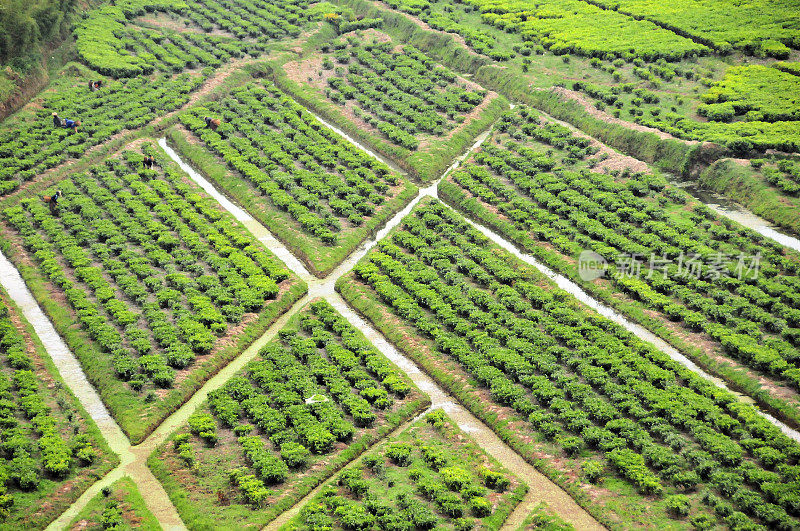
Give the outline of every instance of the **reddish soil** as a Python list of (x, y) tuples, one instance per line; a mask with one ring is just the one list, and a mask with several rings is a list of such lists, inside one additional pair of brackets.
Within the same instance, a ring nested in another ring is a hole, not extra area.
[[(322, 55), (316, 55), (301, 62), (295, 61), (288, 62), (283, 67), (290, 79), (298, 83), (303, 83), (309, 85), (317, 90), (322, 94), (328, 86), (328, 79), (334, 76), (334, 69), (322, 69)], [(341, 112), (347, 120), (356, 125), (359, 129), (380, 135), (377, 129), (356, 115), (354, 109), (359, 106), (352, 100), (347, 100), (344, 104), (339, 106)]]
[[(212, 352), (212, 354), (220, 351), (237, 344), (239, 335), (258, 317), (258, 313), (246, 313), (243, 317), (240, 323), (235, 326), (230, 327), (225, 335), (219, 338)], [(281, 288), (284, 292), (289, 288), (283, 285), (288, 283), (288, 282), (283, 282)]]

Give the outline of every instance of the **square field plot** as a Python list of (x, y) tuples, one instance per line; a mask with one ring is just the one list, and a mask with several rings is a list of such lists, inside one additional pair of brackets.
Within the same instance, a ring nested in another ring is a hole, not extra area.
[[(169, 139), (190, 162), (236, 200), (306, 263), (311, 271), (320, 276), (327, 274), (367, 237), (415, 196), (417, 188), (407, 180), (326, 127), (305, 109), (268, 82), (253, 81), (235, 89), (226, 97), (189, 110), (180, 120), (193, 133), (186, 136), (178, 130), (170, 131)], [(206, 117), (222, 121), (216, 131), (206, 126)]]
[[(326, 127), (299, 105), (268, 82), (256, 81), (234, 89), (227, 97), (191, 109), (180, 120), (193, 133), (185, 137), (179, 130), (171, 130), (169, 139), (191, 163), (237, 201), (303, 260), (314, 274), (322, 276), (328, 273), (365, 239), (416, 195), (417, 189), (413, 184)], [(206, 126), (205, 117), (222, 120), (216, 132)]]
[[(468, 161), (438, 186), (442, 199), (500, 233), (629, 316), (647, 326), (704, 365), (709, 365), (740, 388), (759, 394), (796, 423), (800, 415), (800, 255), (716, 213), (661, 177), (627, 171), (604, 174), (592, 170), (591, 165), (615, 164), (612, 158), (604, 160), (588, 155), (582, 139), (562, 127), (547, 125), (536, 112), (522, 106), (499, 122), (492, 136)], [(585, 249), (598, 254), (609, 266), (597, 279), (581, 280), (576, 260)]]
[(424, 183), (436, 178), (509, 106), (505, 98), (457, 75), (412, 46), (396, 44), (384, 33), (371, 29), (346, 34), (313, 50), (308, 57), (285, 63), (277, 73), (276, 82), (301, 101), (344, 130), (394, 161)]
[(0, 526), (4, 529), (43, 529), (76, 500), (97, 479), (113, 468), (118, 461), (81, 405), (67, 388), (42, 343), (17, 306), (13, 304), (6, 292), (0, 289), (0, 478)]
[(700, 525), (795, 527), (798, 523), (794, 507), (800, 446), (752, 408), (608, 320), (584, 307), (534, 269), (491, 244), (487, 237), (448, 207), (432, 199), (421, 202), (388, 237), (380, 241), (336, 286), (342, 295), (393, 342), (497, 432), (522, 456), (553, 471), (553, 478), (602, 521), (625, 527), (676, 525), (670, 518), (687, 514)]
[(149, 466), (164, 485), (189, 529), (213, 527), (232, 529), (265, 525), (362, 452), (371, 444), (389, 433), (431, 402), (411, 381), (326, 302), (317, 300), (292, 317), (288, 323), (245, 369), (209, 395), (209, 400), (188, 418), (188, 425), (175, 433), (150, 457)]
[[(115, 418), (134, 443), (141, 441), (158, 423), (187, 399), (203, 382), (263, 332), (271, 322), (303, 294), (307, 288), (234, 219), (206, 196), (152, 144), (136, 145), (84, 173), (75, 174), (50, 186), (48, 197), (59, 190), (64, 194), (53, 209), (39, 197), (18, 198), (3, 210), (11, 258), (18, 267), (37, 298), (75, 354)], [(142, 151), (153, 153), (157, 160), (156, 169), (144, 169)]]
[(527, 486), (491, 458), (450, 420), (442, 410), (436, 410), (419, 419), (397, 436), (382, 442), (356, 463), (342, 472), (314, 498), (301, 509), (299, 515), (283, 526), (283, 530), (307, 531), (323, 527), (327, 529), (379, 529), (405, 531), (416, 529), (499, 529), (527, 491)]

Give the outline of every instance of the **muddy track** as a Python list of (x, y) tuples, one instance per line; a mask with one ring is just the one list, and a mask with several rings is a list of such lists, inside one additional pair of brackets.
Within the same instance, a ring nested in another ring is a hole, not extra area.
[(11, 298), (20, 308), (25, 318), (30, 322), (66, 384), (78, 399), (98, 428), (111, 449), (120, 456), (120, 464), (88, 489), (63, 513), (50, 525), (47, 529), (63, 529), (102, 488), (111, 484), (124, 475), (130, 476), (138, 485), (148, 507), (166, 529), (180, 529), (184, 527), (174, 507), (161, 486), (144, 464), (148, 454), (131, 445), (128, 439), (111, 416), (95, 389), (89, 382), (79, 363), (33, 297), (15, 267), (4, 255), (0, 252), (0, 282)]

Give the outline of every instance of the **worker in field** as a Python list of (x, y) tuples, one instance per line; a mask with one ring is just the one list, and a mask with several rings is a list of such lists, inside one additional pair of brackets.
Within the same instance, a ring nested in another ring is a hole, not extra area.
[(50, 209), (51, 213), (55, 213), (57, 209), (58, 202), (62, 195), (62, 190), (57, 190), (54, 195), (48, 196), (40, 196), (43, 201), (48, 204)]
[(145, 156), (143, 160), (143, 167), (147, 169), (152, 169), (156, 162), (154, 157), (150, 155), (145, 155)]
[(206, 126), (214, 131), (216, 131), (219, 126), (221, 123), (219, 119), (215, 119), (207, 116), (204, 119)]
[(61, 119), (56, 112), (53, 112), (52, 115), (54, 127), (62, 127), (62, 121)]
[(102, 86), (102, 80), (98, 80), (96, 81), (90, 81), (90, 88), (92, 92), (99, 90)]
[(81, 122), (79, 121), (69, 119), (65, 119), (63, 127), (70, 129), (71, 129), (73, 134), (76, 133), (78, 128), (81, 124)]

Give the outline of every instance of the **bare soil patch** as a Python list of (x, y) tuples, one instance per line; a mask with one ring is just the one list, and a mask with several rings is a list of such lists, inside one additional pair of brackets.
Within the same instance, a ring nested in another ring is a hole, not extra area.
[(134, 19), (133, 23), (139, 23), (166, 29), (182, 33), (205, 33), (201, 28), (188, 19), (178, 17), (174, 17), (168, 14), (155, 12), (157, 13), (148, 13), (147, 15)]
[(593, 169), (605, 171), (607, 173), (614, 171), (621, 171), (627, 168), (632, 172), (651, 173), (653, 172), (646, 162), (618, 152), (600, 141), (569, 124), (551, 117), (548, 117), (542, 120), (542, 123), (553, 122), (561, 125), (570, 128), (576, 136), (590, 140), (592, 145), (600, 150), (595, 154), (591, 156), (588, 160), (596, 160), (605, 155), (604, 159), (596, 164)]

